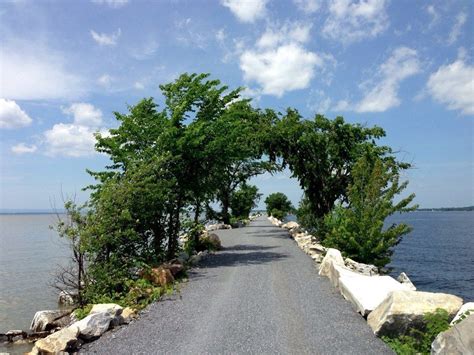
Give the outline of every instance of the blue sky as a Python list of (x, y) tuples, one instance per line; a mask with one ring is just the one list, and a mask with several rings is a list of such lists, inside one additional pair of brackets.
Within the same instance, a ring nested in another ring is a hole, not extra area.
[[(473, 1), (295, 0), (148, 1), (132, 0), (55, 1), (17, 0), (0, 2), (0, 209), (44, 209), (61, 205), (61, 195), (75, 195), (83, 202), (88, 196), (80, 189), (92, 182), (85, 169), (101, 169), (107, 162), (106, 157), (93, 153), (93, 132), (114, 127), (113, 111), (123, 112), (142, 98), (151, 96), (163, 101), (157, 85), (171, 81), (183, 72), (208, 72), (231, 87), (246, 86), (245, 95), (253, 98), (255, 106), (284, 110), (287, 106), (296, 107), (307, 119), (320, 112), (331, 118), (342, 114), (348, 121), (381, 126), (387, 130), (387, 137), (381, 141), (399, 151), (399, 158), (415, 165), (405, 176), (411, 181), (407, 192), (416, 192), (416, 202), (425, 207), (474, 205), (474, 163), (473, 130), (474, 120)], [(275, 176), (263, 175), (253, 180), (264, 194), (279, 191), (286, 192), (296, 205), (301, 195), (297, 182), (285, 172)]]

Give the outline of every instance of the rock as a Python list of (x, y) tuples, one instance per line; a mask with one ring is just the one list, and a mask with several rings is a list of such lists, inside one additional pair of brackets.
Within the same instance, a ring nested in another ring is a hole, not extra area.
[(345, 265), (340, 251), (336, 249), (330, 248), (327, 251), (325, 256), (321, 264), (319, 271), (319, 275), (329, 277), (331, 269), (331, 264), (335, 264), (337, 265), (344, 266)]
[(381, 304), (391, 291), (408, 290), (406, 287), (398, 282), (390, 276), (368, 276), (352, 271), (344, 273), (338, 280), (338, 286), (342, 295), (349, 301), (362, 316), (366, 316)]
[(6, 337), (8, 342), (12, 342), (13, 341), (17, 338), (21, 337), (21, 339), (23, 339), (27, 338), (27, 334), (25, 331), (21, 330), (10, 330), (5, 333), (5, 337)]
[(61, 328), (66, 326), (71, 322), (70, 316), (71, 310), (44, 310), (36, 312), (31, 323), (30, 329), (34, 332), (48, 331), (57, 328)]
[(462, 305), (462, 299), (453, 295), (441, 293), (434, 293), (414, 291), (406, 290), (408, 291), (397, 291), (391, 292), (385, 300), (375, 309), (370, 313), (367, 320), (369, 325), (377, 336), (386, 336), (395, 337), (406, 334), (409, 329), (414, 328), (421, 329), (424, 324), (423, 317), (425, 313), (434, 312), (437, 308), (441, 308), (447, 311), (451, 318), (455, 315)]
[(63, 290), (59, 293), (58, 298), (58, 304), (63, 305), (73, 305), (77, 296), (67, 291)]
[(79, 336), (86, 340), (90, 340), (96, 338), (100, 336), (108, 330), (111, 322), (115, 317), (110, 314), (106, 312), (100, 313), (92, 313), (87, 316), (83, 319), (77, 322), (73, 323), (70, 327), (75, 327), (79, 329)]
[(174, 276), (178, 275), (179, 274), (183, 271), (184, 271), (184, 266), (182, 262), (177, 259), (173, 259), (168, 263), (162, 264), (161, 266), (166, 269), (170, 270), (171, 274)]
[(127, 324), (133, 319), (137, 317), (137, 310), (134, 309), (130, 307), (125, 307), (127, 308), (124, 308), (122, 313), (121, 316), (123, 320), (123, 322)]
[(190, 256), (187, 252), (183, 251), (179, 253), (177, 260), (183, 264), (184, 264), (189, 260)]
[(119, 305), (111, 303), (107, 304), (94, 304), (89, 314), (102, 313), (106, 313), (113, 317), (119, 316), (122, 313), (123, 309), (120, 305)]
[(379, 275), (378, 269), (376, 266), (357, 262), (349, 258), (345, 258), (345, 266), (350, 269), (358, 273), (369, 276), (375, 275)]
[(398, 281), (409, 289), (409, 290), (416, 291), (416, 287), (414, 285), (411, 281), (406, 274), (407, 273), (402, 272), (397, 278), (397, 282)]
[(146, 280), (150, 281), (153, 284), (158, 286), (163, 287), (173, 282), (174, 282), (174, 278), (169, 269), (167, 269), (163, 267), (156, 267), (158, 268), (153, 268), (148, 271), (143, 271), (142, 273), (142, 277)]
[(461, 355), (466, 354), (474, 354), (474, 314), (471, 314), (460, 322), (456, 324), (451, 328), (439, 334), (435, 339), (431, 345), (431, 354), (436, 355), (440, 354), (453, 355), (457, 354)]
[(162, 269), (159, 271), (158, 278), (158, 282), (157, 284), (162, 287), (164, 287), (174, 282), (174, 278), (170, 270), (166, 269)]
[(293, 221), (290, 221), (286, 223), (281, 226), (283, 228), (290, 230), (295, 228), (299, 228), (299, 224), (298, 223)]
[(451, 322), (450, 325), (452, 325), (458, 322), (461, 318), (465, 318), (470, 315), (473, 314), (474, 314), (474, 302), (468, 302), (463, 305), (457, 313)]
[(206, 226), (205, 228), (207, 231), (211, 231), (223, 229), (232, 229), (232, 226), (227, 224), (221, 223), (217, 224), (215, 224)]
[(77, 348), (79, 343), (78, 338), (79, 332), (79, 328), (74, 326), (69, 326), (71, 327), (64, 328), (50, 335), (43, 339), (36, 341), (35, 346), (37, 352), (42, 353), (57, 353), (66, 351), (67, 352), (73, 351)]
[(220, 239), (217, 234), (216, 234), (213, 233), (208, 236), (208, 239), (210, 243), (213, 247), (214, 250), (221, 250), (222, 248), (222, 247)]

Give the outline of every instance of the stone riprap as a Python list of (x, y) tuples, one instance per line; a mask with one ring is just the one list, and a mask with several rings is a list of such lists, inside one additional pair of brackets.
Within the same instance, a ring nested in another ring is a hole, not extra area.
[(454, 325), (449, 329), (439, 334), (435, 339), (431, 345), (431, 355), (467, 355), (474, 354), (474, 314), (471, 314), (460, 322)]

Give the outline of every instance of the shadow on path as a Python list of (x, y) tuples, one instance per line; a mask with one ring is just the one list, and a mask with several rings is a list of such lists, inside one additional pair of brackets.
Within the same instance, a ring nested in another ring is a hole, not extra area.
[(213, 268), (222, 267), (249, 265), (256, 265), (268, 263), (280, 260), (288, 257), (288, 255), (283, 253), (270, 252), (266, 251), (255, 251), (244, 253), (226, 252), (226, 249), (223, 251), (213, 255), (209, 258), (207, 258), (200, 263), (199, 267)]

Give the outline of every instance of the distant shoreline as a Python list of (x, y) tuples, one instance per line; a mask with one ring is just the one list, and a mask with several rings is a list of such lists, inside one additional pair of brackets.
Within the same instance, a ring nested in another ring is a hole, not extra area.
[(465, 207), (451, 207), (433, 208), (418, 208), (417, 211), (459, 211), (474, 211), (474, 206), (469, 206)]

